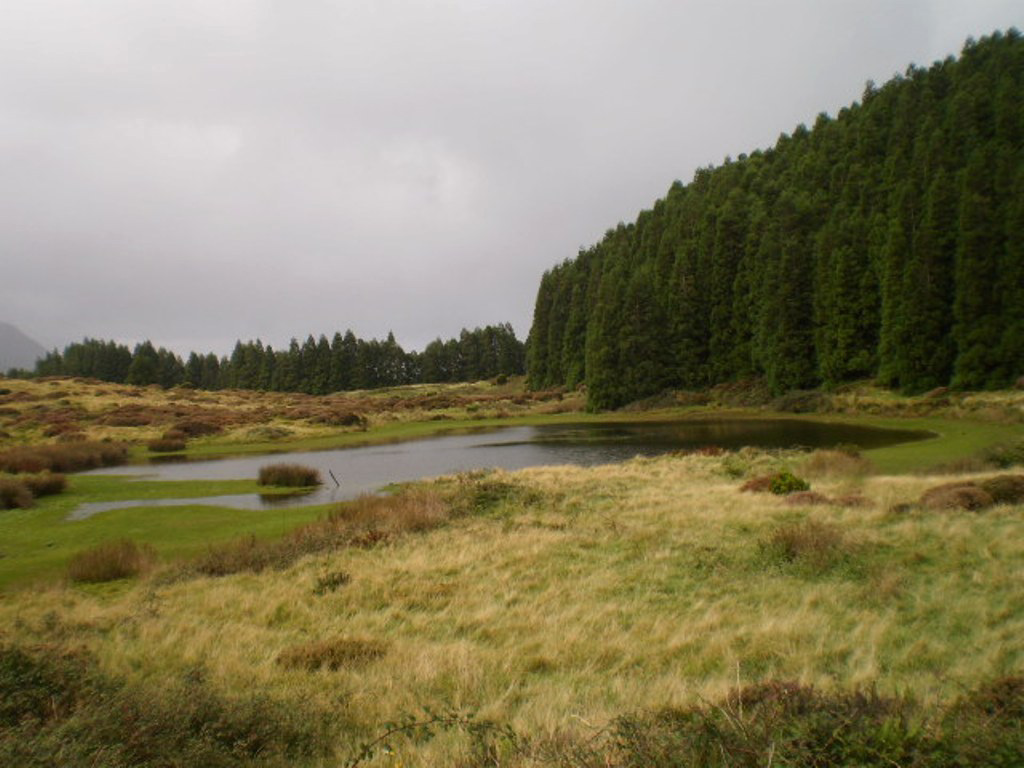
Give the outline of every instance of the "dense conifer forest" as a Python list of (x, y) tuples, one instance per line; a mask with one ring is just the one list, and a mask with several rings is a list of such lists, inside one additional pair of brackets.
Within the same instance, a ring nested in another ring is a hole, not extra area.
[(287, 350), (275, 350), (259, 341), (237, 342), (230, 357), (192, 353), (184, 361), (173, 352), (147, 341), (137, 345), (133, 351), (117, 342), (88, 339), (68, 345), (62, 354), (55, 350), (38, 362), (34, 371), (19, 374), (43, 376), (59, 375), (88, 377), (110, 382), (169, 387), (183, 385), (210, 390), (229, 388), (326, 394), (339, 391), (376, 388), (406, 384), (471, 381), (524, 373), (525, 345), (517, 339), (510, 323), (462, 331), (458, 339), (434, 340), (421, 352), (405, 352), (390, 333), (385, 341), (359, 339), (350, 331), (335, 334), (330, 342), (323, 334), (316, 340), (311, 334), (302, 345), (293, 338)]
[(943, 385), (969, 389), (1006, 387), (1024, 372), (1024, 42), (1016, 29), (967, 43), (958, 59), (951, 57), (926, 69), (914, 66), (879, 89), (869, 82), (860, 102), (780, 137), (774, 147), (697, 171), (690, 184), (673, 183), (666, 196), (632, 222), (608, 231), (600, 242), (545, 273), (540, 283), (528, 346), (529, 383), (536, 388), (586, 384), (590, 408), (612, 408), (669, 388), (698, 389), (729, 381), (762, 378), (775, 393), (866, 378), (913, 394)]

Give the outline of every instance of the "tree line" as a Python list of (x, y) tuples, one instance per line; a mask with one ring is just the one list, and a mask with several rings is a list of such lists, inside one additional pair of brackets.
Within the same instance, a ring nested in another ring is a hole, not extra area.
[(699, 389), (730, 381), (763, 378), (775, 393), (866, 378), (912, 393), (944, 385), (968, 389), (1006, 387), (1024, 372), (1024, 44), (1017, 30), (967, 42), (958, 59), (950, 57), (926, 69), (913, 66), (880, 88), (868, 82), (861, 101), (779, 138), (773, 147), (697, 171), (690, 184), (674, 183), (666, 195), (632, 222), (609, 230), (600, 242), (543, 274), (528, 342), (528, 381), (533, 388), (586, 385), (590, 408), (611, 408), (671, 388)]
[(458, 338), (431, 341), (422, 352), (405, 352), (390, 332), (385, 340), (361, 340), (351, 331), (334, 334), (333, 338), (308, 336), (303, 344), (293, 338), (287, 349), (276, 350), (258, 340), (236, 343), (230, 356), (192, 352), (184, 360), (173, 352), (145, 341), (130, 350), (125, 344), (88, 338), (68, 345), (62, 353), (54, 350), (38, 361), (33, 372), (11, 372), (27, 376), (80, 376), (118, 383), (170, 387), (182, 385), (211, 390), (228, 388), (325, 394), (340, 391), (386, 387), (404, 384), (472, 381), (525, 373), (525, 345), (517, 339), (510, 323), (462, 331)]

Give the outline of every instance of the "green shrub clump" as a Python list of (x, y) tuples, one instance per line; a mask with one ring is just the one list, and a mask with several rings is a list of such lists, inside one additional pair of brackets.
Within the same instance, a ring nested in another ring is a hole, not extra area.
[(261, 467), (259, 471), (258, 482), (261, 485), (293, 487), (308, 487), (322, 484), (322, 479), (319, 471), (315, 469), (296, 464), (275, 464)]
[(809, 483), (787, 471), (776, 473), (770, 480), (769, 489), (771, 493), (778, 495), (784, 495), (795, 492), (806, 491), (810, 489)]

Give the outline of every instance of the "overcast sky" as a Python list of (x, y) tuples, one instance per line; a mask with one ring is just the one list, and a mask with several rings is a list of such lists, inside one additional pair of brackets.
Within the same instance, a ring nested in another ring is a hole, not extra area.
[(859, 99), (868, 78), (881, 84), (912, 62), (923, 65), (959, 51), (965, 39), (1021, 24), (1020, 0), (796, 0), (691, 2), (684, 0), (477, 0), (470, 2), (367, 0), (5, 0), (0, 6), (0, 316), (50, 347), (88, 336), (134, 343), (146, 338), (173, 349), (228, 353), (234, 340), (260, 338), (278, 348), (292, 338), (350, 328), (365, 339), (393, 333), (407, 350), (479, 325), (509, 321), (525, 339), (540, 274), (662, 197), (674, 179), (689, 181), (696, 168), (773, 144), (780, 133)]

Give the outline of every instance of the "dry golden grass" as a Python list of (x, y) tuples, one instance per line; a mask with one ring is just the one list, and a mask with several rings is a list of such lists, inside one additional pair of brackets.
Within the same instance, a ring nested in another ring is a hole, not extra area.
[(175, 431), (179, 436), (226, 444), (264, 441), (312, 439), (398, 423), (468, 419), (501, 419), (522, 415), (583, 410), (583, 397), (580, 393), (526, 392), (522, 376), (500, 385), (485, 381), (473, 383), (417, 385), (388, 389), (353, 391), (324, 396), (302, 394), (229, 390), (210, 392), (183, 388), (135, 387), (75, 378), (27, 380), (2, 379), (9, 394), (0, 395), (0, 446), (54, 441), (107, 440), (145, 443)]
[[(881, 692), (910, 691), (926, 702), (950, 698), (979, 680), (1024, 669), (1024, 523), (1021, 506), (1000, 505), (978, 513), (890, 512), (896, 505), (915, 501), (936, 480), (922, 477), (867, 477), (856, 480), (867, 505), (794, 509), (773, 495), (737, 493), (743, 478), (774, 470), (797, 457), (747, 451), (723, 456), (664, 457), (599, 468), (543, 468), (440, 481), (431, 492), (459, 495), (483, 483), (524, 492), (493, 494), (471, 513), (412, 535), (392, 536), (376, 546), (338, 549), (308, 556), (284, 570), (173, 582), (152, 581), (114, 594), (65, 589), (12, 596), (0, 604), (0, 623), (9, 639), (36, 642), (72, 637), (92, 650), (108, 672), (157, 685), (202, 662), (213, 685), (225, 691), (254, 690), (340, 716), (347, 725), (339, 748), (375, 734), (380, 723), (426, 708), (461, 707), (537, 735), (586, 734), (623, 712), (720, 700), (735, 684), (787, 678), (827, 689), (877, 685)], [(401, 747), (404, 764), (451, 765), (464, 745), (455, 734)], [(796, 533), (792, 559), (766, 557), (763, 544), (783, 529)], [(382, 519), (383, 511), (358, 506), (335, 517), (354, 525)], [(352, 650), (352, 640), (387, 653), (351, 663), (329, 661)], [(831, 497), (846, 493), (847, 480), (820, 480), (814, 488)], [(324, 573), (344, 572), (343, 589), (321, 589)]]

